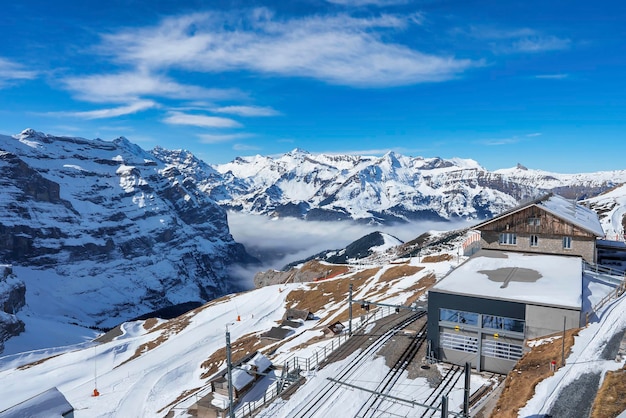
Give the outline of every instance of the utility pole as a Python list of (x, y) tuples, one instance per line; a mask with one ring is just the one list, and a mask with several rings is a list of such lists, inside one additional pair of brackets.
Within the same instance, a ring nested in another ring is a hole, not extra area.
[(442, 396), (441, 405), (441, 417), (443, 418), (447, 418), (448, 416), (448, 397), (445, 395)]
[(565, 347), (566, 327), (566, 316), (564, 316), (563, 334), (562, 339), (562, 360), (561, 365), (564, 366), (565, 364)]
[(226, 325), (226, 343), (227, 365), (228, 392), (229, 398), (229, 418), (234, 418), (233, 395), (232, 372), (231, 346), (230, 337), (230, 333)]
[(352, 299), (353, 285), (351, 282), (349, 285), (349, 311), (349, 336), (352, 336)]
[(470, 393), (471, 371), (471, 363), (466, 361), (465, 366), (465, 375), (464, 394), (463, 413), (465, 417), (469, 417), (469, 407)]

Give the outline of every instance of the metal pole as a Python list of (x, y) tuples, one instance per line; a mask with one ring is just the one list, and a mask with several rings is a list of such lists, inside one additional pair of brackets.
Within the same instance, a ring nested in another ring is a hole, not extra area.
[(467, 362), (465, 364), (465, 375), (464, 396), (463, 409), (463, 413), (465, 417), (469, 417), (469, 406), (470, 394), (471, 372), (471, 363)]
[(562, 341), (562, 360), (561, 365), (564, 366), (565, 364), (565, 341), (566, 323), (566, 316), (564, 316), (563, 334)]
[(441, 405), (441, 417), (443, 418), (447, 418), (448, 416), (448, 397), (445, 395), (442, 396)]
[(228, 392), (229, 398), (229, 418), (234, 418), (233, 397), (232, 372), (231, 350), (230, 335), (227, 327), (226, 332), (226, 343), (227, 365)]
[(353, 285), (351, 282), (349, 285), (349, 331), (349, 335), (352, 336), (352, 297)]

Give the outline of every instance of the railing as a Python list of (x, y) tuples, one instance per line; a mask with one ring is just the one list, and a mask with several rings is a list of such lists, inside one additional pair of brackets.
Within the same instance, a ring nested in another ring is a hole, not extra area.
[[(309, 371), (313, 370), (333, 352), (349, 339), (347, 328), (343, 333), (334, 338), (325, 346), (315, 351), (309, 358), (293, 355), (285, 360), (284, 364), (288, 367)], [(389, 307), (381, 307), (368, 314), (360, 316), (356, 321), (353, 332), (361, 329), (371, 322), (396, 312)]]
[[(333, 352), (341, 346), (350, 338), (346, 328), (345, 332), (332, 339), (329, 344), (317, 350), (309, 357), (301, 357), (293, 355), (285, 360), (284, 366), (287, 370), (310, 371), (315, 370)], [(276, 397), (299, 381), (291, 377), (287, 386), (281, 387), (280, 381), (275, 385), (271, 385), (264, 395), (263, 399), (242, 404), (238, 406), (235, 414), (236, 418), (243, 418), (251, 416), (255, 410), (273, 401)], [(355, 330), (359, 330), (363, 328), (372, 321), (377, 320), (396, 311), (388, 307), (381, 307), (367, 315), (362, 315), (355, 326)]]
[(588, 262), (583, 260), (583, 267), (584, 271), (595, 274), (603, 277), (598, 277), (612, 284), (618, 285), (624, 282), (626, 275), (623, 271), (614, 269), (609, 267), (595, 264), (588, 263)]
[[(299, 374), (301, 370), (309, 371), (314, 370), (334, 351), (346, 342), (350, 338), (346, 328), (343, 333), (331, 339), (330, 343), (317, 350), (310, 357), (302, 357), (294, 355), (286, 359), (283, 364), (287, 370), (291, 370), (290, 374)], [(282, 393), (300, 381), (294, 375), (286, 379), (283, 378), (268, 387), (262, 398), (255, 401), (248, 402), (237, 405), (235, 413), (235, 418), (243, 418), (252, 416), (256, 410), (272, 402)], [(372, 312), (359, 317), (354, 325), (354, 331), (360, 330), (373, 321), (396, 312), (389, 307), (380, 307)], [(197, 401), (210, 393), (211, 385), (207, 386), (179, 401), (171, 410), (186, 410), (190, 407), (181, 407), (183, 403), (189, 402), (193, 397)]]
[(589, 317), (591, 313), (595, 313), (599, 310), (603, 308), (608, 302), (614, 299), (619, 297), (626, 292), (626, 280), (619, 285), (612, 291), (604, 297), (593, 306), (592, 311), (586, 314), (586, 323), (589, 324)]

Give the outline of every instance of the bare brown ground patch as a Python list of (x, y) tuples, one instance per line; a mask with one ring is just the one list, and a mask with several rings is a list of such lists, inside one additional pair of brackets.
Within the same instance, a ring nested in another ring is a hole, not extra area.
[[(248, 334), (243, 336), (234, 342), (231, 342), (231, 360), (234, 364), (250, 353), (258, 351), (266, 345), (257, 334)], [(221, 365), (226, 362), (226, 347), (224, 346), (213, 353), (201, 364), (201, 368), (206, 370), (201, 374), (201, 378), (205, 379), (213, 375), (219, 371)]]
[[(561, 362), (563, 340), (559, 338), (550, 342), (534, 347), (521, 358), (513, 370), (507, 375), (502, 393), (491, 415), (492, 418), (516, 418), (519, 411), (533, 395), (536, 385), (546, 378), (555, 374), (550, 369), (551, 362), (555, 360), (557, 365)], [(565, 343), (565, 356), (568, 356), (574, 343), (574, 336), (578, 335), (579, 329), (566, 330)]]
[(191, 319), (202, 307), (196, 309), (178, 317), (162, 323), (153, 328), (151, 332), (164, 331), (154, 339), (138, 346), (133, 355), (123, 362), (119, 364), (116, 368), (121, 366), (137, 358), (155, 348), (159, 346), (170, 338), (170, 336), (177, 334), (188, 326)]
[(156, 326), (157, 326), (158, 322), (159, 322), (157, 318), (149, 318), (143, 322), (143, 328), (147, 331), (149, 331)]
[(412, 286), (403, 290), (403, 292), (411, 292), (411, 296), (406, 299), (405, 303), (407, 306), (415, 302), (431, 287), (436, 283), (436, 277), (432, 272), (422, 278), (416, 283)]
[(604, 380), (594, 402), (591, 414), (591, 418), (614, 418), (620, 415), (626, 408), (626, 396), (623, 395), (626, 393), (626, 367), (619, 370), (607, 372)]
[(353, 284), (353, 291), (357, 291), (364, 284), (366, 280), (374, 276), (379, 269), (370, 269), (359, 272), (345, 279), (340, 279), (318, 282), (311, 284), (305, 289), (297, 289), (293, 290), (287, 295), (285, 307), (312, 311), (310, 312), (316, 312), (327, 306), (329, 302), (343, 300), (347, 299), (349, 288), (349, 283)]
[(400, 279), (403, 277), (410, 276), (415, 274), (423, 269), (423, 267), (417, 266), (413, 266), (406, 264), (392, 267), (388, 269), (383, 273), (379, 279), (379, 282), (387, 282)]
[(426, 256), (422, 258), (421, 262), (426, 263), (434, 263), (446, 261), (449, 261), (453, 259), (453, 256), (449, 254), (442, 254), (438, 255), (432, 255)]
[(29, 368), (43, 363), (53, 358), (60, 356), (62, 354), (58, 354), (48, 357), (44, 358), (30, 363), (19, 366), (15, 369), (20, 370), (24, 370)]
[(319, 280), (336, 276), (347, 273), (349, 269), (346, 265), (323, 264), (316, 260), (312, 260), (304, 264), (299, 270), (303, 273), (309, 272), (316, 273), (318, 277), (314, 280)]
[(156, 412), (161, 413), (163, 412), (167, 409), (177, 404), (184, 399), (200, 390), (201, 388), (202, 387), (198, 387), (193, 389), (187, 390), (182, 393), (174, 400)]

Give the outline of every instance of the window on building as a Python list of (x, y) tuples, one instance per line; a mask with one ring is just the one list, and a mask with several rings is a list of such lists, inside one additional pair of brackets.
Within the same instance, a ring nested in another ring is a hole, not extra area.
[(571, 249), (572, 247), (572, 238), (568, 236), (564, 236), (566, 237), (563, 237), (563, 248), (566, 249)]
[(440, 311), (440, 321), (444, 321), (457, 323), (461, 324), (477, 326), (478, 324), (478, 314), (474, 313), (456, 310), (441, 308)]
[(540, 218), (536, 217), (531, 217), (529, 218), (528, 219), (528, 225), (531, 226), (540, 226)]
[(478, 353), (478, 339), (474, 337), (469, 336), (457, 333), (450, 333), (442, 332), (440, 335), (440, 344), (441, 348), (446, 348), (461, 351), (472, 353)]
[(531, 235), (530, 236), (530, 246), (533, 247), (537, 247), (538, 245), (538, 235), (533, 235), (535, 234)]
[(486, 328), (524, 333), (525, 322), (522, 320), (504, 317), (489, 315), (482, 315), (482, 327)]
[(509, 245), (516, 245), (517, 243), (517, 237), (515, 233), (501, 233), (499, 238), (499, 242), (500, 244)]

